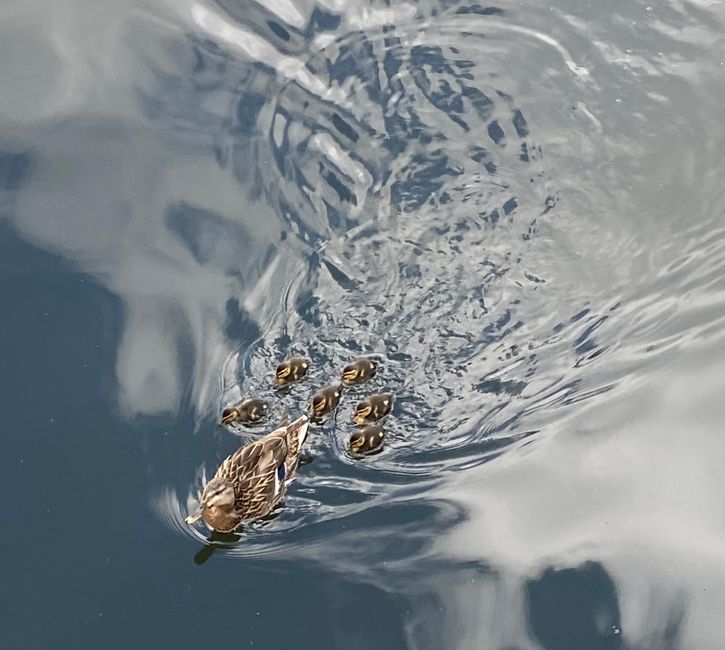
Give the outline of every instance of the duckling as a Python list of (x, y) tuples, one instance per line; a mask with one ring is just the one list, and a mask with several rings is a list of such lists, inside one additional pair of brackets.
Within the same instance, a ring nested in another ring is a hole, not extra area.
[(258, 422), (268, 414), (269, 408), (268, 403), (262, 399), (254, 398), (247, 398), (237, 403), (223, 409), (219, 425), (228, 425), (234, 422), (247, 423), (254, 423)]
[(278, 365), (275, 372), (275, 383), (279, 386), (285, 386), (301, 379), (306, 375), (309, 369), (309, 361), (303, 357), (291, 357)]
[(342, 381), (344, 385), (360, 384), (366, 382), (375, 374), (377, 367), (377, 363), (372, 359), (365, 357), (361, 357), (356, 359), (344, 368), (342, 372)]
[(392, 407), (392, 395), (386, 394), (373, 394), (360, 401), (356, 406), (353, 417), (354, 421), (359, 425), (366, 423), (376, 422), (386, 416), (390, 411)]
[(340, 384), (334, 384), (323, 388), (313, 395), (310, 402), (310, 413), (314, 418), (318, 418), (331, 412), (338, 406), (344, 387)]
[(193, 524), (202, 518), (211, 529), (222, 533), (231, 532), (245, 521), (261, 518), (270, 513), (282, 500), (287, 485), (292, 478), (297, 467), (302, 446), (306, 438), (309, 422), (308, 415), (303, 415), (294, 422), (282, 425), (262, 438), (238, 450), (223, 461), (212, 478), (204, 489), (199, 509), (186, 518), (187, 524)]
[(349, 450), (352, 454), (359, 455), (371, 454), (376, 453), (382, 450), (385, 433), (382, 425), (376, 424), (366, 426), (358, 430), (351, 435), (349, 441)]

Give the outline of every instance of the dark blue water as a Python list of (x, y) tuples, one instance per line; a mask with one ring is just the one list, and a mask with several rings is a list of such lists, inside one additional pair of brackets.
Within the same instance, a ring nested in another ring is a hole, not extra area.
[[(719, 615), (725, 602), (725, 512), (722, 501), (725, 280), (725, 208), (722, 113), (725, 77), (722, 5), (715, 2), (484, 5), (464, 2), (309, 2), (55, 3), (39, 0), (0, 8), (0, 401), (5, 445), (0, 464), (6, 496), (0, 586), (0, 635), (6, 648), (249, 647), (273, 648), (712, 649), (722, 645)], [(377, 354), (382, 366), (371, 387), (396, 394), (384, 451), (358, 460), (345, 451), (357, 389), (345, 397), (336, 419), (311, 431), (306, 459), (279, 512), (233, 536), (213, 536), (183, 522), (221, 458), (271, 426), (230, 431), (215, 426), (221, 407), (245, 394), (262, 395), (272, 403), (273, 419), (301, 412), (312, 390), (332, 380), (349, 358)], [(270, 388), (274, 364), (293, 352), (307, 354), (314, 364), (309, 379), (282, 396)]]

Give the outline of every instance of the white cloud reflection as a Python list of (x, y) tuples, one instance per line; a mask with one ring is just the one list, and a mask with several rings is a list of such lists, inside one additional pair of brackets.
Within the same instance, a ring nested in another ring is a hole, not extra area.
[[(39, 247), (61, 255), (81, 271), (96, 278), (123, 301), (124, 325), (117, 356), (117, 374), (120, 408), (129, 415), (173, 412), (187, 393), (199, 411), (207, 408), (218, 394), (219, 373), (230, 344), (224, 338), (227, 300), (240, 296), (240, 284), (251, 296), (282, 295), (282, 279), (287, 270), (284, 263), (273, 266), (279, 273), (264, 273), (269, 262), (263, 256), (279, 238), (279, 225), (268, 208), (252, 202), (243, 188), (211, 160), (175, 153), (173, 165), (165, 162), (169, 146), (146, 130), (126, 128), (114, 123), (99, 123), (97, 128), (67, 124), (61, 131), (50, 129), (41, 136), (43, 147), (33, 160), (33, 184), (19, 194), (12, 222), (22, 237)], [(235, 256), (226, 256), (224, 233), (242, 227), (247, 214), (255, 216), (254, 240), (245, 242)], [(190, 241), (185, 241), (168, 216), (190, 204), (201, 214), (195, 219)], [(262, 317), (278, 308), (276, 302), (254, 299), (255, 316)], [(94, 146), (87, 149), (78, 143), (92, 139)], [(110, 131), (112, 136), (105, 141), (102, 134)], [(205, 220), (204, 209), (212, 216)]]
[[(20, 20), (16, 2), (6, 5), (0, 55), (29, 66), (43, 59), (49, 66), (23, 68), (0, 103), (0, 133), (9, 147), (33, 152), (32, 185), (18, 194), (11, 222), (23, 239), (60, 256), (107, 287), (122, 301), (124, 322), (116, 362), (119, 404), (126, 415), (167, 413), (189, 397), (198, 412), (208, 408), (219, 393), (220, 374), (232, 346), (224, 334), (227, 301), (237, 298), (259, 322), (270, 322), (294, 279), (295, 260), (269, 253), (281, 240), (281, 226), (273, 205), (249, 197), (254, 174), (244, 184), (210, 154), (218, 143), (213, 123), (205, 130), (169, 115), (163, 126), (150, 125), (134, 92), (149, 70), (123, 70), (121, 52), (144, 50), (120, 17), (129, 10), (120, 4), (106, 15), (96, 33), (86, 28), (84, 4), (42, 18), (47, 2), (29, 6), (38, 16)], [(681, 647), (711, 649), (721, 645), (719, 614), (725, 604), (725, 522), (722, 433), (725, 368), (716, 361), (723, 342), (710, 340), (707, 349), (668, 355), (671, 365), (648, 371), (649, 384), (639, 380), (564, 415), (532, 443), (475, 468), (450, 475), (443, 487), (430, 495), (464, 506), (469, 516), (422, 553), (422, 561), (444, 560), (449, 568), (427, 576), (411, 576), (410, 557), (397, 560), (405, 579), (361, 566), (349, 547), (370, 545), (372, 536), (330, 533), (336, 545), (309, 526), (311, 541), (295, 550), (303, 557), (379, 584), (430, 597), (410, 615), (410, 639), (436, 638), (448, 648), (536, 648), (530, 632), (526, 586), (548, 569), (567, 569), (598, 561), (614, 582), (621, 615), (622, 637), (631, 647), (656, 648), (674, 613), (684, 609)], [(349, 96), (254, 32), (232, 22), (213, 6), (191, 1), (183, 5), (189, 25), (246, 60), (261, 62), (314, 95), (349, 107)], [(328, 0), (321, 6), (345, 11), (344, 29), (411, 19), (417, 6), (407, 3), (369, 13), (362, 5)], [(356, 179), (360, 197), (373, 180), (327, 136), (314, 136), (317, 149)], [(589, 245), (571, 229), (572, 248), (588, 272), (597, 272), (599, 236)], [(542, 32), (522, 27), (511, 31), (553, 45), (571, 71), (585, 76), (564, 47)], [(299, 3), (277, 0), (270, 9), (294, 25), (304, 22)], [(582, 183), (581, 152), (572, 152), (572, 125), (567, 120), (561, 147), (578, 160), (571, 174), (577, 184)], [(193, 206), (193, 236), (185, 237), (168, 216)], [(401, 527), (400, 541), (427, 536), (426, 522)], [(214, 97), (222, 123), (232, 102), (222, 85)], [(598, 185), (607, 185), (597, 156), (592, 168)], [(560, 245), (551, 257), (573, 273)], [(602, 291), (614, 284), (607, 265), (602, 265)], [(600, 229), (606, 233), (605, 219), (629, 219), (612, 210), (602, 215)], [(651, 220), (653, 232), (685, 227)], [(380, 556), (388, 547), (391, 526), (381, 531)], [(488, 573), (457, 569), (469, 563), (491, 567)], [(658, 189), (642, 203), (672, 200)], [(690, 202), (682, 186), (669, 182), (681, 201)], [(655, 321), (664, 320), (659, 292), (650, 294), (659, 306)], [(238, 153), (241, 160), (252, 160), (256, 152), (251, 147)], [(690, 274), (700, 282), (703, 262), (693, 256), (699, 268)], [(404, 497), (389, 493), (390, 500), (405, 508)], [(630, 283), (625, 260), (616, 270)], [(27, 55), (42, 40), (42, 56)], [(653, 189), (660, 180), (653, 177), (640, 184)], [(680, 167), (670, 164), (672, 177), (682, 178)], [(410, 348), (406, 352), (421, 357), (427, 351)], [(310, 505), (310, 520), (322, 519)], [(236, 365), (226, 368), (233, 382)], [(171, 519), (182, 520), (181, 507)], [(715, 183), (723, 176), (710, 170)], [(711, 271), (720, 282), (720, 267)]]
[[(650, 384), (633, 385), (630, 394), (603, 401), (566, 418), (533, 445), (501, 457), (476, 472), (458, 476), (440, 494), (468, 508), (470, 517), (439, 544), (439, 552), (447, 557), (484, 561), (506, 578), (506, 582), (518, 581), (521, 588), (510, 593), (506, 616), (522, 617), (520, 589), (547, 568), (574, 568), (588, 561), (599, 561), (614, 580), (621, 610), (623, 638), (633, 647), (651, 648), (677, 608), (684, 608), (681, 648), (715, 648), (722, 638), (719, 614), (725, 606), (725, 510), (723, 506), (725, 439), (722, 435), (725, 365), (713, 361), (713, 350), (723, 349), (721, 340), (687, 358), (681, 356), (677, 367), (664, 367)], [(462, 642), (454, 647), (470, 647), (469, 639), (483, 638), (500, 625), (512, 627), (511, 620), (487, 625), (484, 618), (461, 630)], [(470, 584), (452, 598), (471, 602)], [(500, 606), (492, 602), (481, 606), (486, 610)]]

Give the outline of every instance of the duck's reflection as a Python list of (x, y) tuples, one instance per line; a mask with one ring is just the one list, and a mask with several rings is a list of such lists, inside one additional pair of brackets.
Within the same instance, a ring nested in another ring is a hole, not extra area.
[(208, 544), (204, 546), (192, 557), (195, 564), (200, 566), (204, 564), (219, 550), (227, 548), (234, 545), (240, 540), (242, 536), (241, 532), (237, 533), (221, 533), (213, 531), (207, 539)]

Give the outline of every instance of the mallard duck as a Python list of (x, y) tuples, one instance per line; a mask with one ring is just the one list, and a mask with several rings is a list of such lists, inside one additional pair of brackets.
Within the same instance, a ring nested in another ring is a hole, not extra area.
[(204, 488), (200, 509), (185, 519), (188, 524), (196, 523), (202, 517), (208, 526), (218, 532), (230, 532), (237, 528), (242, 522), (260, 518), (268, 514), (282, 499), (297, 466), (302, 445), (306, 438), (309, 422), (308, 415), (303, 415), (290, 424), (284, 424), (261, 439), (238, 450), (223, 461), (213, 477)]
[(377, 363), (372, 359), (365, 357), (360, 357), (349, 364), (342, 370), (342, 382), (346, 385), (358, 384), (366, 382), (375, 374), (377, 367)]
[(349, 449), (351, 453), (360, 455), (376, 453), (382, 450), (385, 433), (382, 425), (377, 424), (369, 425), (357, 430), (350, 436), (349, 443)]
[(366, 423), (376, 422), (384, 417), (390, 412), (392, 405), (392, 395), (386, 394), (373, 394), (360, 401), (356, 407), (353, 416), (354, 421), (359, 425)]
[(255, 423), (259, 421), (268, 414), (269, 408), (268, 403), (262, 399), (254, 398), (247, 398), (229, 407), (224, 408), (221, 416), (220, 425), (228, 425), (234, 422), (251, 423)]
[(303, 357), (291, 357), (278, 365), (275, 372), (275, 383), (279, 386), (284, 386), (301, 379), (307, 374), (310, 365), (308, 360)]
[(310, 401), (310, 412), (314, 418), (318, 418), (332, 411), (338, 406), (344, 387), (340, 384), (334, 384), (323, 388), (313, 395)]

